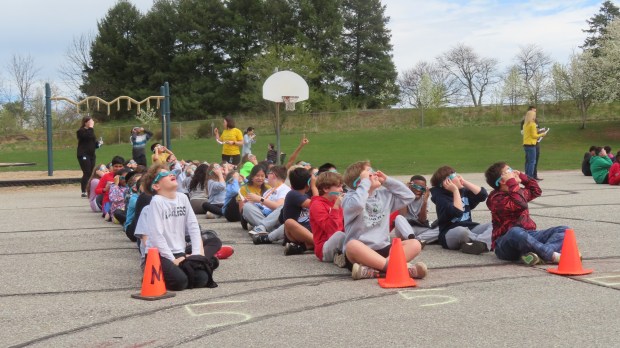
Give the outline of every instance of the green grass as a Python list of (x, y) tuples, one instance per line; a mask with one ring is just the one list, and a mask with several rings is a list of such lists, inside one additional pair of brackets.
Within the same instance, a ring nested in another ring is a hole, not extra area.
[[(516, 168), (523, 168), (524, 156), (522, 145), (522, 137), (516, 125), (500, 126), (449, 128), (399, 129), (383, 129), (343, 132), (331, 132), (327, 130), (319, 133), (306, 133), (311, 143), (304, 148), (298, 159), (305, 160), (317, 166), (327, 161), (335, 164), (342, 170), (353, 161), (369, 159), (374, 167), (392, 175), (431, 174), (440, 166), (448, 164), (461, 172), (482, 172), (494, 161), (506, 161)], [(552, 124), (550, 134), (543, 140), (539, 170), (579, 169), (583, 153), (592, 145), (611, 145), (614, 152), (620, 148), (620, 121), (589, 123), (587, 129), (581, 131), (578, 124)], [(178, 158), (214, 161), (220, 159), (221, 147), (212, 138), (196, 140), (173, 140), (172, 148)], [(47, 151), (12, 151), (5, 149), (0, 156), (0, 162), (36, 162), (37, 166), (0, 168), (1, 171), (29, 170), (47, 171)], [(68, 169), (79, 170), (74, 148), (54, 150), (54, 170)], [(114, 155), (131, 156), (130, 144), (105, 145), (97, 151), (97, 158), (100, 163), (108, 162)], [(287, 134), (282, 136), (282, 149), (289, 157), (299, 142), (302, 134)], [(263, 159), (269, 142), (275, 142), (275, 136), (258, 136), (253, 152)]]

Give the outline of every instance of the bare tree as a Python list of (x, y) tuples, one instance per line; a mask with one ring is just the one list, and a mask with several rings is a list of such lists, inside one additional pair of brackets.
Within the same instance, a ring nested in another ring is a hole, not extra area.
[(72, 42), (65, 52), (66, 61), (59, 69), (59, 73), (68, 89), (71, 90), (76, 98), (81, 95), (80, 88), (84, 83), (85, 72), (90, 66), (90, 51), (93, 40), (93, 34), (83, 34), (73, 38)]
[(34, 60), (30, 55), (24, 56), (14, 54), (8, 66), (8, 71), (12, 78), (16, 88), (17, 88), (19, 100), (18, 101), (20, 109), (18, 117), (20, 126), (24, 128), (28, 121), (29, 115), (26, 108), (31, 92), (32, 87), (35, 82), (36, 75), (38, 74), (39, 68), (35, 67)]
[[(423, 61), (416, 64), (416, 66), (401, 73), (398, 79), (398, 83), (401, 91), (401, 102), (405, 105), (416, 107), (426, 106), (429, 107), (437, 107), (451, 103), (452, 97), (460, 92), (460, 85), (454, 77), (435, 64)], [(432, 91), (433, 96), (431, 97), (424, 94)], [(426, 105), (429, 101), (434, 105)]]
[(570, 96), (580, 110), (582, 121), (581, 129), (584, 129), (587, 117), (587, 112), (589, 108), (594, 100), (595, 88), (592, 83), (593, 65), (594, 61), (591, 53), (585, 53), (581, 54), (572, 54), (569, 64), (563, 65), (557, 63), (553, 65), (552, 72), (553, 78), (555, 83), (562, 92)]
[(552, 63), (551, 58), (538, 46), (534, 44), (530, 44), (521, 47), (515, 58), (516, 66), (525, 86), (526, 98), (530, 104), (537, 105), (543, 94), (549, 78), (549, 69)]
[(463, 44), (459, 44), (437, 58), (439, 66), (458, 80), (470, 97), (474, 106), (481, 106), (483, 98), (487, 89), (492, 85), (498, 82), (497, 69), (498, 61), (493, 58), (484, 58), (475, 53), (472, 48)]
[(524, 87), (521, 79), (519, 75), (518, 67), (512, 65), (508, 70), (503, 79), (502, 99), (505, 100), (507, 99), (509, 105), (513, 108), (517, 105), (521, 104), (523, 97), (523, 93)]

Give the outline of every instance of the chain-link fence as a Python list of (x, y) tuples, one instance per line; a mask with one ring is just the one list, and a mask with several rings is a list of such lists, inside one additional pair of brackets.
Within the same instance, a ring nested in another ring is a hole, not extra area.
[[(481, 108), (467, 107), (449, 107), (433, 109), (399, 109), (365, 110), (316, 113), (280, 112), (282, 134), (325, 132), (339, 132), (374, 129), (411, 129), (423, 127), (453, 127), (519, 124), (525, 113), (525, 106), (516, 107), (497, 105), (489, 105)], [(222, 118), (210, 118), (203, 120), (179, 122), (171, 122), (171, 140), (206, 138), (213, 136), (213, 128), (217, 127), (221, 129), (223, 125)], [(538, 104), (538, 118), (541, 123), (580, 122), (581, 116), (574, 103)], [(237, 126), (242, 131), (249, 126), (254, 127), (257, 134), (266, 135), (275, 134), (274, 115), (233, 115)], [(96, 134), (107, 144), (129, 143), (131, 128), (139, 124), (130, 125), (106, 126), (99, 123), (96, 127)], [(44, 130), (33, 130), (15, 134), (0, 135), (0, 143), (15, 142), (26, 142), (36, 147), (45, 147), (46, 135)], [(588, 121), (616, 120), (620, 118), (620, 106), (615, 103), (593, 105), (588, 114)], [(74, 147), (76, 139), (76, 129), (53, 130), (54, 147)], [(161, 124), (142, 125), (153, 132), (155, 140), (161, 140)]]

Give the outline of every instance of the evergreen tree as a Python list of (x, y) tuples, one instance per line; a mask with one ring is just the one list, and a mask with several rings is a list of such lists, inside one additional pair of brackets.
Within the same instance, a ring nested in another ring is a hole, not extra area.
[(228, 91), (224, 82), (230, 78), (230, 64), (227, 59), (225, 50), (229, 33), (229, 23), (230, 13), (220, 0), (179, 0), (178, 6), (179, 20), (179, 30), (177, 34), (176, 51), (171, 63), (173, 74), (170, 84), (174, 86), (176, 107), (180, 107), (192, 118), (206, 114), (214, 114), (230, 112), (236, 109), (235, 101), (227, 97)]
[(235, 105), (243, 110), (252, 109), (253, 105), (245, 105), (240, 102), (241, 94), (247, 91), (249, 82), (244, 75), (244, 71), (249, 63), (262, 53), (265, 38), (264, 35), (266, 23), (265, 18), (265, 11), (263, 1), (259, 0), (230, 0), (225, 4), (230, 13), (229, 32), (226, 51), (229, 57), (231, 71), (229, 80), (224, 81), (231, 93), (226, 97), (235, 100)]
[(343, 20), (340, 8), (342, 5), (342, 0), (296, 0), (295, 5), (297, 12), (296, 16), (300, 33), (299, 43), (306, 49), (310, 51), (317, 57), (321, 57), (319, 71), (315, 79), (307, 81), (314, 88), (325, 93), (330, 93), (335, 85), (337, 77), (341, 72), (339, 52), (338, 50), (342, 44), (341, 35), (343, 27)]
[(342, 54), (343, 62), (343, 81), (348, 95), (345, 101), (352, 106), (367, 108), (377, 108), (384, 107), (394, 104), (398, 101), (398, 88), (395, 82), (397, 74), (391, 55), (392, 46), (390, 42), (391, 35), (386, 26), (390, 18), (385, 16), (385, 6), (382, 6), (380, 0), (344, 0), (342, 9), (344, 21)]
[(582, 30), (589, 35), (585, 40), (584, 44), (579, 47), (585, 50), (592, 50), (592, 55), (595, 57), (599, 56), (599, 40), (606, 34), (606, 30), (611, 21), (620, 16), (620, 9), (610, 1), (606, 0), (601, 6), (599, 13), (593, 16), (593, 17), (586, 21), (589, 25), (589, 29)]
[(140, 58), (137, 53), (136, 34), (138, 23), (142, 16), (135, 6), (125, 0), (121, 0), (109, 10), (107, 14), (98, 24), (98, 33), (92, 45), (90, 53), (91, 64), (86, 69), (87, 74), (84, 83), (81, 88), (82, 92), (88, 95), (96, 95), (104, 99), (109, 100), (121, 95), (131, 95), (141, 84), (140, 79), (134, 80), (138, 75), (135, 69)]
[(178, 26), (179, 18), (176, 6), (176, 2), (172, 0), (156, 0), (151, 9), (138, 24), (137, 45), (140, 59), (138, 63), (138, 69), (139, 73), (134, 79), (141, 79), (140, 84), (134, 94), (141, 99), (152, 95), (158, 95), (160, 87), (173, 76), (170, 62), (172, 62), (175, 56), (176, 33), (179, 31)]

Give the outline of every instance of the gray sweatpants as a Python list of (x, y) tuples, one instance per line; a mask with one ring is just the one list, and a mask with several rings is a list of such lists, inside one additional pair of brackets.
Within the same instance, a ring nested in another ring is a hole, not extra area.
[(335, 254), (338, 252), (342, 252), (344, 245), (345, 236), (344, 232), (336, 231), (323, 245), (322, 251), (323, 253), (323, 257), (322, 262), (333, 262)]
[(419, 226), (411, 226), (405, 217), (401, 215), (397, 215), (395, 219), (395, 227), (394, 231), (395, 235), (403, 240), (409, 239), (409, 235), (414, 234), (416, 239), (423, 241), (427, 243), (432, 243), (438, 240), (439, 230), (438, 228), (431, 229), (431, 228)]
[(469, 228), (461, 226), (448, 230), (445, 236), (448, 248), (452, 250), (459, 250), (462, 244), (471, 241), (480, 241), (486, 243), (488, 250), (491, 250), (492, 227), (492, 223), (485, 223), (477, 226), (470, 230)]
[(266, 216), (264, 216), (260, 208), (252, 203), (246, 203), (243, 207), (242, 217), (250, 224), (254, 226), (262, 225), (266, 231), (271, 231), (280, 225), (279, 218), (280, 213), (282, 206), (279, 207)]

